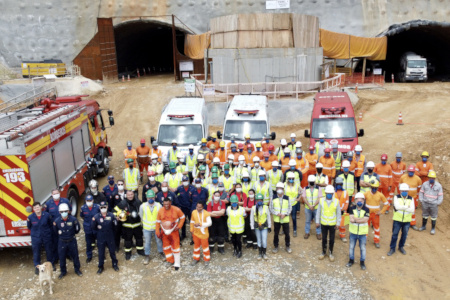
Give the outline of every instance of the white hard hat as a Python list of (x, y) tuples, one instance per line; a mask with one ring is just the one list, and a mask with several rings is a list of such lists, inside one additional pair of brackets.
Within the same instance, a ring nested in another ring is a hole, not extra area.
[(342, 164), (342, 167), (345, 168), (350, 167), (350, 162), (348, 160), (344, 160)]
[(281, 139), (280, 144), (283, 145), (287, 145), (287, 143), (286, 139)]
[(295, 145), (296, 148), (301, 148), (302, 147), (302, 143), (299, 141), (297, 141)]
[(316, 164), (316, 168), (323, 168), (323, 166), (320, 162)]
[(238, 158), (239, 162), (240, 161), (244, 160), (245, 162), (245, 157), (242, 155), (241, 154)]
[(276, 188), (283, 188), (284, 190), (284, 184), (281, 182), (279, 182), (276, 184)]
[(220, 163), (220, 158), (218, 157), (214, 157), (213, 162), (214, 163)]
[(229, 161), (230, 159), (233, 160), (234, 160), (234, 155), (232, 154), (231, 153), (228, 157)]
[(325, 134), (323, 133), (319, 133), (319, 138), (325, 138)]
[(287, 178), (295, 178), (295, 176), (293, 172), (289, 172)]
[(316, 176), (314, 175), (309, 175), (308, 178), (308, 182), (315, 182), (316, 178)]
[(152, 154), (151, 157), (152, 161), (154, 159), (158, 159), (158, 155), (156, 154)]
[(273, 161), (272, 163), (272, 167), (278, 167), (279, 165), (277, 161)]
[(256, 155), (253, 159), (253, 162), (259, 162), (260, 160), (261, 159), (257, 156)]
[(194, 145), (190, 144), (188, 147), (188, 149), (194, 149)]
[(331, 185), (327, 185), (325, 189), (325, 193), (330, 193), (334, 194), (335, 192), (335, 190), (333, 186)]
[(98, 187), (98, 182), (95, 180), (93, 179), (89, 181), (89, 187)]
[(289, 166), (296, 166), (296, 161), (293, 159), (292, 158), (289, 162)]
[(367, 167), (373, 167), (371, 168), (375, 167), (375, 165), (373, 161), (369, 161), (367, 164)]
[(400, 191), (409, 191), (409, 185), (405, 183), (401, 183), (399, 187)]
[(290, 151), (291, 150), (287, 147), (286, 148), (285, 147), (283, 151), (285, 152), (283, 153), (289, 153)]
[(355, 147), (355, 151), (362, 151), (362, 146), (360, 145), (356, 145)]
[(204, 159), (204, 155), (203, 154), (199, 154), (197, 158), (199, 160), (200, 160)]
[(178, 153), (177, 156), (177, 158), (182, 158), (185, 156), (181, 153)]
[(69, 207), (68, 204), (64, 203), (63, 203), (61, 204), (60, 204), (58, 208), (59, 212), (64, 211), (69, 211)]
[(258, 175), (259, 176), (265, 176), (266, 174), (264, 170), (259, 170)]
[(172, 143), (177, 143), (177, 142), (174, 138), (171, 143), (174, 144)]
[(297, 136), (296, 135), (295, 133), (291, 133), (290, 137), (292, 138)]
[(359, 192), (355, 195), (355, 199), (360, 198), (365, 199), (365, 197), (363, 193)]

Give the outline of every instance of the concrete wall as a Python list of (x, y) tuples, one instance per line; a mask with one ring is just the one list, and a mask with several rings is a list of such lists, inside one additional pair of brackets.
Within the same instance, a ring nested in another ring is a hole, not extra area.
[[(19, 66), (22, 60), (38, 60), (56, 58), (61, 59), (65, 62), (71, 62), (96, 33), (96, 17), (155, 16), (174, 14), (195, 31), (203, 32), (209, 29), (209, 18), (230, 14), (240, 13), (273, 12), (265, 9), (266, 0), (19, 0), (0, 0), (0, 62), (13, 67)], [(425, 19), (437, 21), (447, 21), (450, 14), (450, 6), (447, 1), (437, 0), (290, 0), (291, 8), (278, 11), (315, 15), (319, 17), (321, 27), (330, 30), (364, 36), (374, 36), (394, 24), (416, 19)], [(115, 18), (115, 24), (131, 18)], [(154, 18), (169, 23), (171, 18)]]

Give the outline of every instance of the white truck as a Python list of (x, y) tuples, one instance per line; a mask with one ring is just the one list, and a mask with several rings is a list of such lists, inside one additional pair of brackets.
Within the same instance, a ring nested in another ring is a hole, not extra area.
[[(270, 124), (269, 119), (268, 104), (266, 96), (254, 95), (236, 95), (228, 106), (224, 122), (224, 127), (223, 140), (227, 144), (234, 135), (236, 143), (244, 143), (246, 134), (250, 134), (250, 139), (252, 143), (261, 142), (266, 134), (270, 133)], [(275, 132), (271, 132), (270, 137), (273, 141), (276, 137)]]
[(427, 71), (427, 59), (423, 57), (412, 52), (406, 52), (401, 56), (400, 61), (400, 69), (398, 75), (399, 81), (403, 82), (410, 81), (421, 81), (426, 82), (428, 78)]
[[(162, 160), (166, 166), (168, 163), (167, 153), (172, 146), (172, 140), (177, 140), (177, 148), (185, 155), (189, 152), (188, 147), (190, 144), (194, 145), (194, 151), (196, 154), (200, 147), (201, 139), (207, 137), (209, 130), (209, 125), (205, 101), (203, 98), (195, 97), (181, 97), (174, 98), (163, 108), (160, 120), (157, 138), (158, 145), (163, 154)], [(155, 137), (151, 137), (152, 142)]]

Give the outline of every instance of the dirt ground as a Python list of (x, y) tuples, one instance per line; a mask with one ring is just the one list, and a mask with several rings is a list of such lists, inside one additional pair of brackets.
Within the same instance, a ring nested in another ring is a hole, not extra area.
[[(365, 136), (359, 139), (367, 158), (377, 163), (382, 153), (387, 153), (391, 162), (397, 151), (402, 151), (406, 163), (416, 163), (422, 151), (429, 151), (439, 179), (444, 188), (444, 202), (439, 209), (436, 236), (429, 233), (410, 230), (405, 248), (408, 254), (404, 256), (398, 252), (387, 258), (392, 226), (392, 214), (381, 216), (381, 249), (376, 249), (373, 242), (373, 232), (369, 233), (367, 248), (367, 271), (361, 271), (358, 264), (349, 269), (344, 266), (348, 260), (348, 244), (342, 243), (337, 237), (335, 247), (336, 262), (316, 260), (322, 245), (314, 238), (303, 240), (305, 221), (303, 210), (298, 221), (298, 237), (291, 239), (293, 253), (289, 255), (284, 250), (283, 235), (280, 244), (280, 253), (271, 254), (273, 234), (269, 234), (268, 243), (269, 262), (256, 261), (256, 251), (244, 249), (242, 260), (236, 261), (231, 255), (231, 246), (227, 244), (225, 257), (214, 252), (211, 265), (208, 269), (203, 266), (189, 267), (193, 247), (186, 241), (182, 248), (182, 268), (178, 273), (165, 268), (160, 259), (153, 258), (148, 266), (142, 266), (142, 258), (134, 254), (131, 261), (126, 262), (122, 251), (118, 254), (120, 273), (115, 273), (110, 267), (110, 259), (105, 262), (106, 271), (100, 277), (96, 273), (96, 250), (93, 262), (86, 264), (84, 235), (80, 233), (78, 237), (81, 264), (84, 275), (81, 279), (74, 275), (72, 264), (68, 264), (69, 274), (62, 280), (56, 280), (54, 299), (82, 297), (88, 299), (108, 296), (115, 299), (161, 299), (165, 298), (182, 299), (206, 298), (217, 299), (253, 299), (262, 297), (266, 299), (381, 299), (450, 299), (450, 289), (448, 282), (450, 263), (450, 212), (449, 195), (450, 171), (449, 158), (450, 110), (447, 106), (450, 92), (450, 83), (413, 83), (409, 84), (386, 84), (385, 90), (359, 90), (360, 100), (356, 107), (357, 113), (363, 112), (363, 122), (357, 126), (365, 129)], [(129, 82), (105, 85), (106, 93), (98, 97), (101, 107), (113, 109), (116, 125), (108, 131), (108, 140), (114, 153), (110, 173), (120, 179), (123, 166), (122, 152), (128, 139), (137, 145), (140, 139), (156, 135), (161, 110), (171, 97), (184, 94), (183, 83), (174, 83), (172, 75), (143, 78)], [(0, 299), (32, 299), (41, 298), (37, 278), (34, 274), (30, 249), (4, 249), (0, 254)], [(272, 124), (278, 140), (294, 132), (303, 137), (303, 129), (309, 129), (309, 124), (293, 124), (284, 128)], [(404, 126), (396, 126), (399, 111), (403, 116)], [(300, 138), (305, 148), (310, 144), (305, 138)], [(419, 207), (417, 218), (421, 225), (421, 211)], [(107, 183), (103, 177), (100, 181), (101, 187)]]

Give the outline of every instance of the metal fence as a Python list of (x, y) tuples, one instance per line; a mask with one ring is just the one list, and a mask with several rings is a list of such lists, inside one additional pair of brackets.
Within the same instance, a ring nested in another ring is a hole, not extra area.
[(298, 99), (300, 94), (313, 93), (319, 91), (326, 91), (339, 89), (344, 84), (345, 78), (345, 74), (338, 73), (329, 78), (321, 81), (305, 82), (277, 82), (243, 83), (215, 84), (204, 84), (204, 74), (194, 74), (190, 77), (196, 80), (196, 90), (195, 94), (199, 95), (208, 101), (224, 100), (229, 101), (231, 96), (242, 94), (256, 94), (265, 95), (274, 99), (283, 96), (289, 96)]
[(5, 113), (37, 103), (44, 98), (48, 98), (53, 96), (57, 96), (57, 92), (56, 87), (50, 88), (45, 89), (44, 86), (40, 86), (19, 95), (6, 101), (7, 102), (0, 103), (0, 113)]

